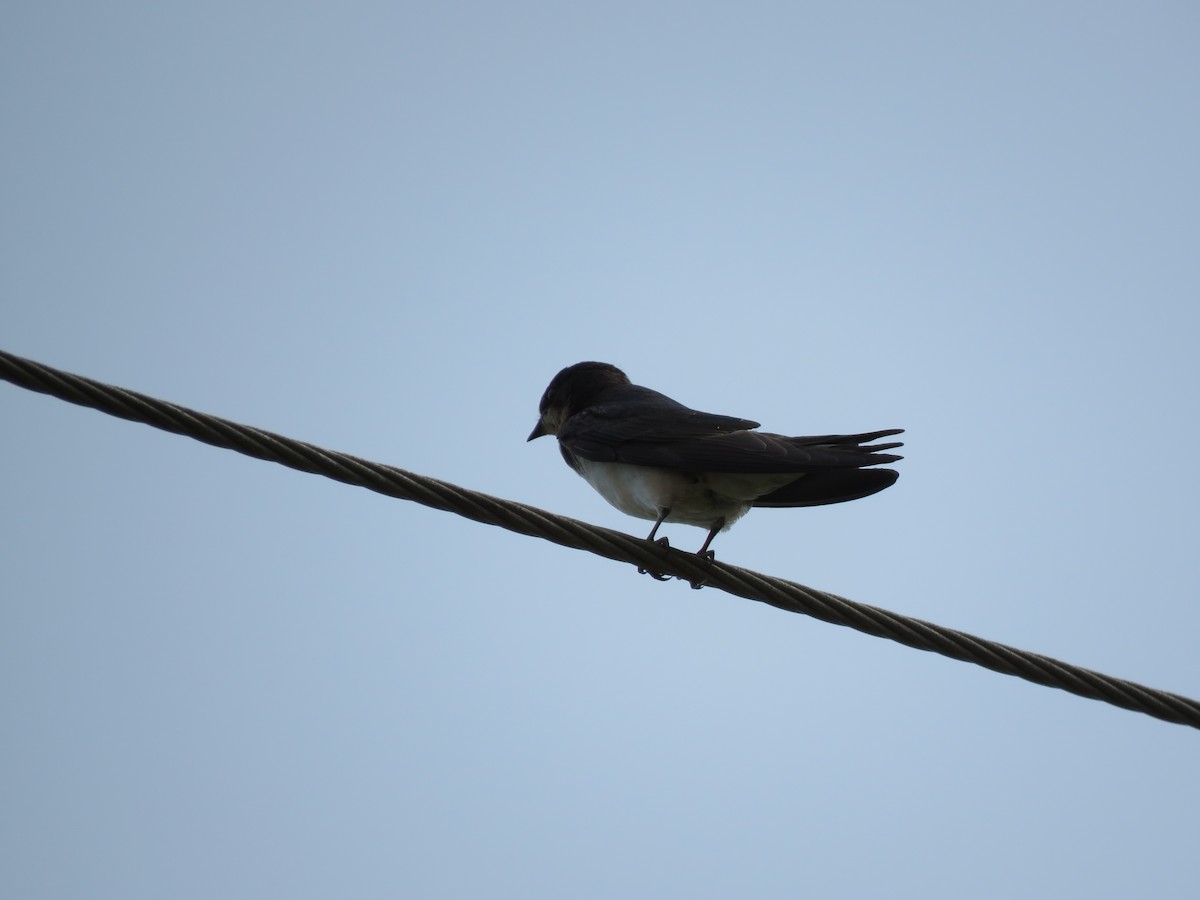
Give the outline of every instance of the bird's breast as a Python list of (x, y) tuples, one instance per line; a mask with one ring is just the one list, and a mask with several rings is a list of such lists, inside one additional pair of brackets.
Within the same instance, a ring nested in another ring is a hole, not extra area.
[(629, 515), (653, 521), (657, 519), (664, 508), (672, 510), (666, 521), (709, 527), (717, 520), (724, 519), (727, 527), (746, 512), (755, 498), (795, 479), (796, 475), (770, 476), (695, 474), (654, 467), (637, 466), (615, 462), (600, 462), (577, 459), (579, 474), (613, 506)]

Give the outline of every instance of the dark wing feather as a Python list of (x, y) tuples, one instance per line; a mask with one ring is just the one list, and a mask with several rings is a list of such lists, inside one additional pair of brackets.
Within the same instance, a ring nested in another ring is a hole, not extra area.
[(695, 411), (650, 389), (627, 385), (605, 393), (604, 402), (592, 405), (567, 419), (558, 435), (565, 456), (598, 461), (609, 461), (693, 471), (756, 474), (802, 473), (815, 470), (855, 468), (893, 462), (902, 457), (876, 452), (901, 446), (898, 442), (863, 447), (867, 442), (900, 433), (899, 428), (855, 435), (829, 435), (810, 437), (792, 437), (752, 431), (759, 424), (750, 420)]
[(636, 465), (666, 467), (692, 471), (754, 474), (802, 473), (829, 468), (856, 468), (894, 462), (900, 459), (898, 455), (873, 452), (871, 447), (861, 447), (854, 436), (842, 436), (842, 441), (832, 442), (825, 438), (790, 437), (768, 433), (743, 431), (731, 433), (690, 438), (667, 442), (628, 441), (615, 448), (615, 460)]
[(567, 419), (558, 433), (560, 443), (578, 456), (594, 461), (622, 461), (621, 449), (631, 444), (646, 445), (676, 442), (744, 431), (760, 426), (752, 420), (706, 413), (691, 409), (657, 392), (628, 384), (605, 392), (605, 402), (592, 405)]

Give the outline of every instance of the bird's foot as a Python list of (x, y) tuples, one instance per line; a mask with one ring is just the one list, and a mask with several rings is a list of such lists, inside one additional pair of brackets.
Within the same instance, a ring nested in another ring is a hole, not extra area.
[[(715, 559), (715, 552), (711, 550), (698, 552), (697, 556), (706, 563), (711, 566)], [(698, 580), (689, 582), (692, 589), (698, 590), (707, 584), (707, 579), (702, 578)]]
[[(656, 580), (663, 581), (670, 580), (672, 576), (666, 575), (662, 573), (652, 571), (639, 566), (638, 571), (639, 574), (647, 574)], [(665, 549), (670, 549), (668, 538), (664, 536), (653, 541), (653, 543)]]

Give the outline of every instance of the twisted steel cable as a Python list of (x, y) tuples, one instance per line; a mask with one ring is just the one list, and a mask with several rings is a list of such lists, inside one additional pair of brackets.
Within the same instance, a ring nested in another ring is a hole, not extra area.
[(1200, 728), (1200, 702), (844, 598), (795, 583), (720, 562), (707, 563), (694, 555), (525, 505), (220, 418), (66, 372), (0, 350), (0, 377), (25, 388), (261, 459), (442, 510), (667, 575), (802, 614), (1048, 686), (1183, 725)]

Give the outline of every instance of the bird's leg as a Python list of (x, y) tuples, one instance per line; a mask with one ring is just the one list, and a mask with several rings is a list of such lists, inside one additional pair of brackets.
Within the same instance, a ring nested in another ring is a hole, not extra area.
[(722, 529), (725, 525), (726, 520), (723, 518), (716, 521), (711, 528), (703, 544), (697, 553), (698, 556), (706, 558), (710, 563), (715, 557), (715, 553), (707, 549), (715, 537)]
[[(715, 537), (725, 525), (725, 519), (723, 518), (716, 521), (711, 528), (702, 546), (697, 553), (699, 557), (711, 564), (715, 558), (715, 553), (707, 549)], [(689, 585), (694, 589), (699, 589), (705, 584), (704, 580), (692, 582)]]
[(670, 513), (671, 509), (667, 507), (660, 510), (659, 516), (646, 539), (649, 541), (654, 541), (665, 547), (670, 546), (666, 537), (662, 538), (655, 541), (655, 535), (658, 529)]
[[(665, 548), (669, 548), (669, 543), (666, 537), (655, 539), (655, 535), (658, 529), (670, 513), (670, 507), (662, 509), (647, 538), (648, 541), (652, 541)], [(640, 566), (638, 568), (639, 574), (648, 574), (655, 579), (662, 581), (669, 580), (670, 576), (647, 570)]]

